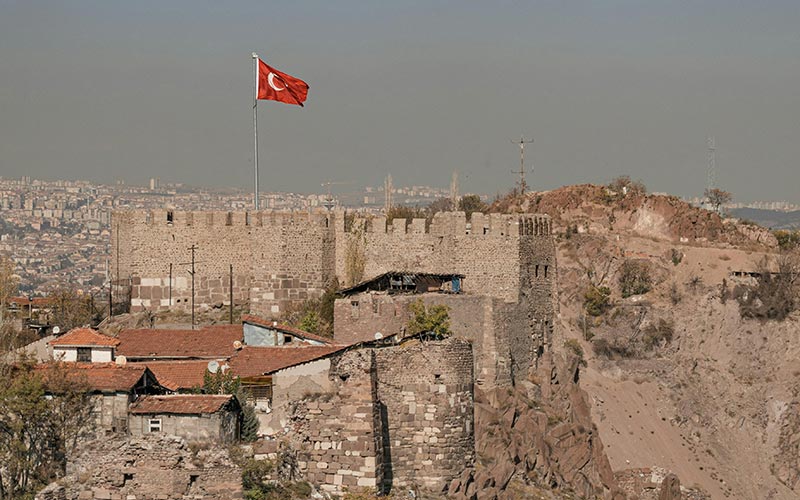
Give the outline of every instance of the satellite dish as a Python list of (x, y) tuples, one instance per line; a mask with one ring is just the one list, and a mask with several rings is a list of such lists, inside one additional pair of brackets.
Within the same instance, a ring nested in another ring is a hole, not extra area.
[(208, 362), (207, 368), (210, 373), (217, 373), (220, 367), (220, 363), (215, 360), (213, 360)]
[(243, 345), (241, 341), (236, 340), (236, 341), (233, 342), (233, 345), (234, 349), (239, 350), (243, 347)]
[(383, 338), (383, 334), (380, 332), (376, 332), (374, 336), (375, 340), (379, 340)]
[(54, 326), (53, 329), (53, 334), (57, 335), (58, 334), (61, 332), (60, 327), (56, 326)]
[(117, 366), (125, 366), (127, 362), (127, 359), (124, 355), (120, 355), (115, 358), (115, 362)]

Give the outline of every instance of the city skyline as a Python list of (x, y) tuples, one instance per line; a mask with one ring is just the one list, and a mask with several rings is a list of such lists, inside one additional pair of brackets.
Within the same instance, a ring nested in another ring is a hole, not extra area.
[(390, 172), (397, 184), (446, 186), (454, 169), (459, 169), (462, 190), (490, 194), (507, 191), (514, 185), (519, 151), (512, 142), (522, 135), (536, 139), (525, 151), (529, 185), (538, 191), (583, 182), (604, 183), (621, 174), (642, 180), (650, 190), (689, 198), (701, 195), (706, 183), (706, 138), (716, 137), (717, 184), (740, 200), (800, 200), (795, 191), (800, 143), (796, 139), (800, 102), (797, 96), (800, 6), (786, 1), (735, 4), (718, 0), (698, 3), (689, 9), (674, 5), (615, 1), (598, 4), (405, 4), (362, 6), (355, 2), (284, 5), (144, 2), (135, 4), (5, 2), (0, 20), (0, 109), (0, 174), (7, 177), (80, 178), (111, 185), (116, 178), (144, 186), (152, 176), (189, 185), (252, 188), (252, 50), (279, 69), (305, 79), (312, 86), (305, 110), (270, 102), (259, 105), (261, 191), (308, 191), (324, 181), (356, 181), (377, 187)]

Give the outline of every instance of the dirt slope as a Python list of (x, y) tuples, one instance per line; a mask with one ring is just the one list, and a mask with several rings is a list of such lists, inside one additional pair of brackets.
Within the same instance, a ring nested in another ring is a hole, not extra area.
[[(560, 310), (554, 346), (565, 351), (564, 342), (572, 338), (583, 347), (588, 365), (582, 374), (581, 386), (592, 397), (592, 413), (613, 470), (659, 467), (676, 473), (684, 486), (699, 486), (713, 498), (762, 499), (800, 499), (800, 399), (800, 320), (796, 314), (783, 322), (742, 319), (730, 292), (741, 280), (731, 276), (734, 271), (755, 271), (763, 258), (775, 262), (774, 243), (768, 231), (727, 221), (668, 197), (641, 197), (604, 202), (597, 186), (580, 186), (532, 196), (528, 204), (555, 214), (561, 227), (558, 246)], [(662, 320), (671, 327), (672, 338), (625, 356), (594, 354), (592, 340), (623, 335), (639, 343), (649, 325), (657, 325)], [(645, 294), (622, 298), (618, 281), (621, 264), (630, 259), (648, 263), (654, 279), (654, 288)], [(584, 318), (584, 293), (591, 285), (610, 287), (612, 307), (600, 317)]]

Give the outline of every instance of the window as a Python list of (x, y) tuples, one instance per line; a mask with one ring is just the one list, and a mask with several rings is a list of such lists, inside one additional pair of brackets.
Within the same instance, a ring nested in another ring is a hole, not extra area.
[(272, 396), (273, 396), (272, 389), (272, 378), (267, 378), (267, 379), (242, 385), (242, 388), (247, 395), (248, 402), (255, 404), (257, 407), (260, 403), (271, 404)]
[(168, 224), (172, 224), (174, 220), (174, 215), (173, 211), (167, 211), (166, 218)]
[(359, 302), (357, 301), (351, 301), (351, 318), (356, 319), (359, 317)]
[(161, 432), (162, 428), (162, 423), (161, 419), (149, 419), (148, 422), (148, 432)]
[(77, 362), (91, 362), (91, 348), (87, 347), (77, 347)]
[(289, 335), (284, 335), (284, 344), (287, 344), (292, 342), (293, 340), (293, 336)]

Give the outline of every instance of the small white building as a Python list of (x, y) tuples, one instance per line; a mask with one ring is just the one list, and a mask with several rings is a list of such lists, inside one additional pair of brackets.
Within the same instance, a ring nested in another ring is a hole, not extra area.
[(76, 328), (50, 342), (48, 346), (52, 347), (54, 359), (67, 362), (106, 363), (113, 361), (115, 357), (115, 349), (120, 342), (118, 339), (100, 333), (90, 328)]

